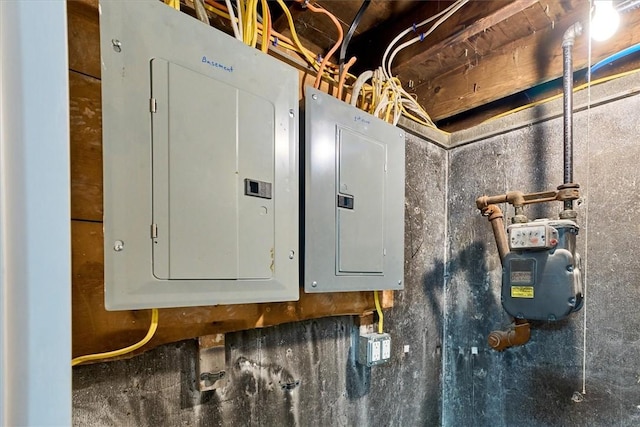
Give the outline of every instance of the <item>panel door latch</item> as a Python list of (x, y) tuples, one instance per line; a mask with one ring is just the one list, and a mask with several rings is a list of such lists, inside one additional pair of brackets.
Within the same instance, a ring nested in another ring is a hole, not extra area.
[(245, 184), (245, 195), (268, 199), (272, 199), (272, 183), (260, 181), (249, 179), (248, 178), (244, 180)]
[(353, 210), (354, 208), (354, 197), (352, 196), (340, 195), (340, 193), (337, 197), (337, 206), (341, 208), (349, 209)]

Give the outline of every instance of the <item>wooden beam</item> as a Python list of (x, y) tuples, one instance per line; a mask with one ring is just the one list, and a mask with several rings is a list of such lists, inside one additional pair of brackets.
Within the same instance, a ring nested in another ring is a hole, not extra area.
[(68, 36), (69, 58), (69, 69), (99, 79), (101, 74), (100, 57), (98, 0), (87, 0), (81, 1), (75, 0), (67, 2), (67, 16)]
[[(410, 27), (414, 24), (429, 17), (442, 10), (452, 3), (451, 1), (424, 1), (415, 3), (401, 12), (392, 19), (380, 22), (375, 26), (354, 37), (350, 44), (349, 51), (351, 56), (355, 55), (359, 59), (354, 66), (354, 70), (374, 69), (381, 65), (381, 60), (385, 49), (390, 42), (401, 32)], [(396, 60), (396, 64), (403, 63), (402, 54)], [(437, 40), (438, 34), (433, 34), (433, 40)], [(387, 3), (393, 4), (396, 2), (388, 2)]]
[(433, 52), (452, 44), (456, 44), (467, 40), (471, 37), (487, 30), (497, 24), (507, 19), (539, 2), (539, 0), (521, 0), (519, 1), (510, 3), (506, 6), (494, 13), (480, 19), (474, 23), (455, 34), (425, 50), (419, 56), (423, 56), (427, 57)]
[[(551, 28), (537, 32), (529, 37), (514, 42), (483, 58), (479, 58), (454, 70), (431, 78), (416, 87), (418, 100), (435, 121), (441, 120), (560, 77), (562, 73), (562, 55), (561, 42), (564, 30), (577, 21), (587, 22), (588, 3), (585, 3), (566, 15)], [(640, 25), (640, 10), (636, 9), (623, 15), (620, 30), (614, 37), (605, 43), (592, 43), (592, 62), (594, 63), (629, 46), (640, 43), (640, 32), (632, 30)], [(584, 34), (576, 39), (574, 50), (574, 69), (578, 70), (587, 66), (588, 54), (588, 36)]]
[[(461, 130), (467, 129), (499, 115), (507, 113), (522, 106), (545, 100), (562, 94), (562, 81), (560, 77), (554, 81), (543, 86), (537, 88), (533, 91), (526, 91), (518, 93), (491, 104), (481, 106), (473, 110), (471, 110), (459, 116), (455, 116), (447, 120), (440, 121), (438, 125), (440, 129), (452, 133)], [(628, 59), (617, 63), (613, 63), (609, 66), (599, 70), (593, 77), (593, 81), (603, 78), (614, 77), (618, 74), (640, 69), (640, 58), (636, 59)], [(578, 86), (586, 83), (586, 74), (577, 78), (574, 82), (574, 86)]]
[(103, 216), (102, 203), (102, 137), (101, 133), (102, 125), (101, 95), (100, 81), (94, 78), (74, 71), (69, 71), (70, 110), (70, 139), (71, 189), (71, 218), (79, 220), (102, 221)]
[(493, 13), (479, 19), (472, 24), (463, 28), (456, 33), (434, 44), (430, 44), (427, 49), (421, 50), (396, 67), (394, 67), (394, 73), (402, 74), (417, 64), (421, 63), (435, 56), (442, 50), (465, 42), (471, 38), (508, 19), (539, 2), (539, 0), (520, 0), (509, 3)]

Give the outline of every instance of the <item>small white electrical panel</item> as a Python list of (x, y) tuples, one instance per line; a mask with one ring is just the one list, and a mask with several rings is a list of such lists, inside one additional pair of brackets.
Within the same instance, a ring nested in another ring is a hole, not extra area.
[(296, 300), (299, 296), (298, 223), (298, 73), (293, 68), (207, 25), (156, 0), (116, 1), (100, 0), (100, 19), (102, 74), (105, 276), (105, 304), (111, 310)]
[(305, 292), (327, 292), (379, 290), (403, 290), (404, 256), (404, 205), (405, 145), (404, 131), (319, 90), (307, 87), (305, 106), (305, 157), (304, 274)]
[(385, 333), (371, 333), (359, 336), (358, 362), (362, 365), (367, 366), (372, 366), (388, 362), (391, 356), (391, 338), (389, 334)]

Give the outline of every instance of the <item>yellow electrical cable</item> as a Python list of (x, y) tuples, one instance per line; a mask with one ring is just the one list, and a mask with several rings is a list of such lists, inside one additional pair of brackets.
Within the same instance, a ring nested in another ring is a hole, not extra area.
[(377, 104), (377, 80), (375, 74), (372, 78), (371, 100), (371, 103), (369, 107), (369, 111), (368, 111), (371, 115), (375, 111), (375, 107)]
[[(303, 46), (298, 37), (293, 23), (293, 19), (289, 13), (287, 17), (291, 30), (294, 41), (283, 35), (277, 32), (273, 31), (267, 40), (271, 43), (271, 37), (275, 43), (277, 38), (277, 44), (285, 49), (299, 54), (317, 71), (321, 65), (314, 59), (313, 52)], [(205, 8), (212, 13), (231, 21), (230, 15), (225, 12), (226, 7), (218, 4), (211, 0), (205, 0)], [(327, 63), (324, 75), (331, 83), (338, 83), (338, 68), (335, 64)], [(264, 26), (258, 22), (256, 16), (256, 24), (257, 36), (264, 35)], [(245, 29), (247, 25), (243, 23), (243, 40), (248, 40), (244, 37), (249, 37)], [(244, 4), (241, 9), (244, 11), (244, 16), (248, 15)], [(268, 47), (260, 47), (264, 51), (268, 50)], [(356, 77), (350, 74), (348, 76), (355, 78)], [(281, 4), (282, 7), (286, 8), (286, 5)], [(285, 15), (287, 15), (288, 9), (286, 9)], [(255, 39), (257, 45), (257, 37)], [(253, 40), (253, 35), (250, 40)]]
[(381, 334), (383, 333), (383, 324), (384, 318), (382, 310), (380, 304), (378, 293), (378, 291), (374, 291), (374, 299), (377, 313), (379, 318), (378, 325), (378, 333)]
[(211, 12), (215, 14), (228, 20), (232, 20), (229, 14), (215, 7), (211, 6), (210, 2), (205, 2), (205, 8)]
[[(317, 71), (319, 68), (319, 64), (314, 58), (314, 53), (302, 45), (299, 40), (293, 41), (287, 37), (275, 31), (271, 31), (271, 35), (268, 39), (270, 43), (272, 36), (274, 41), (277, 39), (278, 45), (288, 50), (299, 54)], [(228, 20), (232, 19), (226, 11), (226, 7), (218, 4), (211, 0), (205, 0), (205, 8), (209, 11)], [(338, 67), (334, 64), (328, 63), (326, 68), (330, 68), (330, 72), (324, 76), (332, 82), (337, 83), (339, 78), (334, 78), (331, 74), (338, 76)], [(290, 13), (288, 17), (289, 24), (295, 39), (297, 38), (297, 32), (295, 32), (295, 26), (291, 27), (293, 20)], [(258, 22), (257, 27), (259, 36), (263, 34), (264, 26)], [(355, 76), (349, 75), (355, 79)]]
[(242, 29), (243, 27), (242, 41), (246, 44), (249, 37), (249, 29), (248, 22), (250, 11), (249, 12), (247, 2), (249, 0), (244, 0), (239, 3), (241, 3), (242, 17)]
[[(319, 65), (315, 61), (311, 62), (308, 58), (313, 58), (313, 52), (303, 47), (303, 51), (301, 51), (299, 47), (293, 45), (294, 42), (287, 37), (273, 30), (270, 39), (272, 36), (274, 43), (277, 38), (278, 45), (288, 50), (299, 54), (317, 70)], [(206, 0), (205, 7), (210, 12), (228, 20), (232, 19), (229, 14), (222, 10), (223, 6), (217, 4), (210, 0)], [(261, 36), (263, 33), (263, 26), (258, 23), (258, 31)], [(329, 64), (332, 69), (336, 71), (337, 67), (333, 64)], [(338, 82), (330, 76), (329, 76), (330, 81)], [(217, 7), (213, 7), (212, 4), (216, 4)], [(334, 71), (334, 75), (338, 73)]]
[(248, 12), (245, 8), (245, 2), (244, 0), (240, 2), (240, 6), (239, 10), (238, 15), (242, 17), (241, 19), (242, 31), (242, 40), (246, 45), (248, 29), (247, 22)]
[(296, 31), (292, 16), (288, 8), (285, 3), (281, 0), (276, 0), (284, 12), (288, 22), (292, 36), (296, 46), (301, 50), (301, 52), (305, 57), (311, 64), (315, 64), (316, 62), (315, 58), (307, 54), (299, 39)]
[(436, 127), (434, 125), (427, 122), (415, 116), (407, 111), (403, 105), (402, 110), (402, 115), (418, 123), (430, 128), (437, 130), (442, 133), (450, 136), (450, 132), (447, 132)]
[(175, 9), (179, 11), (180, 9), (180, 0), (165, 0), (165, 4), (166, 4)]
[(248, 34), (248, 39), (247, 44), (250, 46), (255, 48), (257, 40), (257, 0), (249, 0), (247, 6), (248, 14), (247, 21), (249, 29)]
[(393, 108), (393, 104), (390, 100), (389, 103), (387, 105), (386, 112), (384, 120), (389, 123), (391, 123), (390, 121), (391, 113)]
[[(208, 1), (205, 4), (205, 8), (209, 11), (216, 15), (231, 21), (230, 15), (224, 11), (218, 8), (212, 6), (210, 5), (216, 3)], [(298, 49), (298, 48), (289, 43), (286, 42), (287, 38), (282, 36), (278, 33), (274, 32), (274, 37), (278, 37), (278, 45), (279, 45), (288, 50), (294, 51), (301, 54)], [(261, 36), (263, 32), (260, 24), (258, 24), (258, 30)]]
[[(544, 99), (527, 104), (497, 115), (485, 120), (483, 123), (499, 119), (508, 115), (549, 102), (562, 97), (562, 93), (554, 95)], [(640, 68), (636, 69), (609, 76), (598, 79), (590, 82), (591, 86), (596, 85), (639, 72), (640, 72)], [(574, 87), (573, 92), (575, 93), (588, 87), (590, 83), (585, 83), (578, 86)]]
[[(251, 45), (254, 49), (257, 45), (257, 42), (259, 34), (258, 27), (258, 9), (257, 11), (259, 0), (253, 0), (254, 10), (253, 9), (252, 30), (252, 34)], [(264, 11), (263, 14), (264, 16)]]
[(151, 323), (148, 331), (145, 337), (140, 341), (130, 346), (117, 350), (101, 353), (87, 355), (74, 358), (71, 362), (71, 367), (91, 360), (97, 360), (115, 357), (129, 353), (143, 346), (151, 340), (157, 330), (159, 313), (158, 314), (158, 309), (153, 308), (152, 311)]
[(253, 37), (253, 4), (252, 0), (247, 0), (245, 9), (246, 13), (246, 17), (244, 22), (244, 26), (246, 33), (246, 37), (245, 44), (251, 46), (252, 41)]
[(243, 30), (242, 39), (243, 37), (243, 42), (246, 43), (248, 31), (247, 20), (249, 12), (247, 7), (246, 0), (242, 0), (238, 2), (239, 4), (239, 10), (238, 14), (242, 16), (242, 17), (241, 21)]
[[(271, 35), (269, 34), (272, 30), (271, 25), (272, 27), (270, 12), (267, 0), (261, 0), (263, 15), (263, 20), (264, 24), (263, 25), (261, 46), (261, 50), (263, 53), (267, 53)], [(266, 31), (263, 29), (266, 25)]]

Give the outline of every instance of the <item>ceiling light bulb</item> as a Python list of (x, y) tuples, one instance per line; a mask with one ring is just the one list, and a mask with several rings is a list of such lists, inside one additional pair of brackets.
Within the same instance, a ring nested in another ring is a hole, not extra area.
[(603, 41), (611, 37), (616, 31), (619, 25), (620, 17), (613, 5), (613, 1), (594, 0), (595, 11), (591, 21), (591, 28), (590, 30), (592, 38), (597, 41)]

